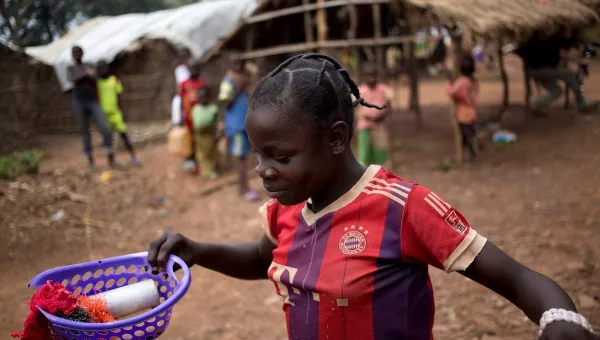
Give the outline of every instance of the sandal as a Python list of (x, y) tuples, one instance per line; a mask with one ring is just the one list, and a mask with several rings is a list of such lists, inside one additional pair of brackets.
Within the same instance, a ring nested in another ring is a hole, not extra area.
[(259, 196), (257, 192), (253, 190), (249, 190), (243, 195), (243, 199), (249, 202), (255, 202), (259, 200)]

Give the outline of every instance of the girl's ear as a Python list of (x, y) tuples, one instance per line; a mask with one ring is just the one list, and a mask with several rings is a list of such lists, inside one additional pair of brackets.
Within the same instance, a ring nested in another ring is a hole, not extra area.
[(337, 121), (331, 126), (329, 134), (329, 143), (332, 154), (338, 155), (344, 152), (349, 143), (350, 138), (350, 134), (349, 127), (345, 122), (341, 121)]

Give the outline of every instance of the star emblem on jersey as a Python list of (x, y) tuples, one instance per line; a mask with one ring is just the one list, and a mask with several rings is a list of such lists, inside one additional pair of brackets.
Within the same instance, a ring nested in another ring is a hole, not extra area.
[(362, 253), (366, 248), (367, 243), (365, 235), (369, 233), (362, 226), (357, 229), (354, 225), (349, 228), (344, 228), (345, 232), (340, 239), (339, 244), (339, 248), (341, 253), (345, 255), (352, 255)]

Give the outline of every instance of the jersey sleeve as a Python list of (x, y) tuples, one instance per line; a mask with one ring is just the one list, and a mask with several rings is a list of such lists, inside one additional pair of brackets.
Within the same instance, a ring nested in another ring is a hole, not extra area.
[(408, 262), (429, 264), (447, 272), (462, 271), (468, 267), (483, 248), (487, 240), (470, 227), (463, 215), (437, 195), (426, 188), (416, 184), (408, 197), (403, 213), (401, 229), (401, 247), (403, 259)]
[(279, 208), (279, 203), (275, 200), (271, 200), (259, 207), (259, 212), (263, 218), (263, 222), (262, 226), (268, 238), (276, 245), (278, 244), (278, 239), (279, 231), (277, 225), (277, 215)]

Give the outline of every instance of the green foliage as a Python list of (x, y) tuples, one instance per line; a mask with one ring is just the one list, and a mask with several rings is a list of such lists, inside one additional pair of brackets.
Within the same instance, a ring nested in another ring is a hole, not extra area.
[(35, 174), (39, 172), (42, 158), (42, 152), (35, 150), (28, 150), (20, 152), (16, 152), (8, 156), (0, 156), (0, 179), (12, 179), (24, 174)]
[(56, 39), (71, 28), (76, 22), (98, 16), (109, 16), (130, 13), (141, 13), (176, 7), (196, 2), (192, 0), (0, 0), (0, 41), (6, 41), (18, 46), (23, 47), (47, 44)]

